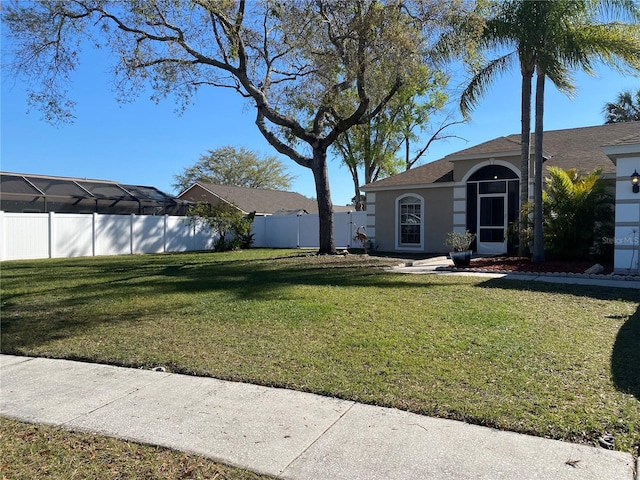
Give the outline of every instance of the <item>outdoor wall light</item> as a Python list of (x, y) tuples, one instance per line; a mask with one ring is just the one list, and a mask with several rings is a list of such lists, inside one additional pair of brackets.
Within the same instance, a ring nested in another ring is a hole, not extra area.
[(634, 173), (631, 176), (632, 189), (633, 193), (639, 193), (640, 191), (640, 183), (639, 185), (640, 179), (640, 174), (636, 171), (638, 170), (634, 169)]

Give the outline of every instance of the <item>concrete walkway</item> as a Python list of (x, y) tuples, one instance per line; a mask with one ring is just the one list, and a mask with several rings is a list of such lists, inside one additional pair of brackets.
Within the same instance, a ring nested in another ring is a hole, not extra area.
[(517, 272), (513, 273), (490, 273), (492, 272), (449, 270), (453, 263), (445, 255), (424, 260), (409, 262), (401, 266), (390, 268), (389, 271), (398, 273), (421, 274), (457, 275), (470, 276), (480, 276), (490, 278), (502, 278), (512, 280), (543, 282), (551, 283), (572, 284), (613, 288), (640, 289), (640, 277), (634, 276), (595, 275), (579, 274), (562, 274), (556, 273), (550, 274)]
[(283, 479), (315, 480), (326, 479), (400, 480), (529, 479), (603, 479), (632, 480), (635, 471), (631, 454), (496, 430), (449, 420), (431, 418), (400, 411), (299, 392), (168, 373), (58, 360), (0, 355), (0, 414), (9, 417), (138, 441), (203, 455), (212, 459)]

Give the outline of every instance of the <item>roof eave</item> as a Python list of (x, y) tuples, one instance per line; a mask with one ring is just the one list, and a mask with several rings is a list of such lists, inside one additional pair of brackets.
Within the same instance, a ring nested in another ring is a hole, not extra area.
[(632, 155), (640, 153), (640, 143), (628, 143), (630, 144), (611, 145), (602, 147), (605, 153), (613, 162), (615, 165), (618, 158)]
[(413, 184), (403, 185), (381, 186), (363, 186), (359, 188), (363, 191), (366, 192), (370, 191), (371, 192), (388, 191), (397, 190), (412, 190), (416, 189), (452, 187), (456, 185), (456, 182), (439, 182), (437, 183)]
[(465, 160), (476, 160), (490, 158), (498, 158), (516, 156), (520, 155), (520, 150), (513, 150), (515, 151), (494, 152), (474, 154), (464, 154), (460, 155), (452, 154), (445, 157), (449, 161), (453, 162)]
[[(477, 160), (497, 158), (514, 157), (521, 157), (521, 150), (512, 150), (514, 151), (491, 152), (467, 155), (460, 155), (452, 154), (444, 158), (450, 161), (455, 162), (465, 160)], [(547, 152), (543, 150), (543, 159), (549, 159), (553, 156)], [(530, 154), (533, 155), (533, 152)]]

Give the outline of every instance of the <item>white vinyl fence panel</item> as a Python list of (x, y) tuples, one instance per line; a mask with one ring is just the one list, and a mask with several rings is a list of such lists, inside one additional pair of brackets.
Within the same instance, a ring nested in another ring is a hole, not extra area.
[(165, 225), (166, 219), (162, 216), (140, 216), (135, 220), (133, 235), (133, 253), (139, 254), (148, 253), (163, 253), (165, 250)]
[[(254, 246), (258, 247), (285, 248), (297, 248), (299, 245), (298, 239), (299, 223), (301, 217), (293, 216), (266, 216), (255, 218), (252, 228), (252, 233), (259, 229), (263, 235), (262, 241), (259, 245), (254, 237)], [(258, 227), (259, 223), (262, 226)]]
[(194, 227), (193, 246), (191, 250), (210, 250), (214, 248), (215, 241), (218, 237), (218, 235), (213, 235), (209, 227), (200, 225)]
[(51, 223), (53, 226), (52, 257), (75, 257), (90, 256), (94, 255), (94, 246), (93, 242), (94, 230), (94, 216), (91, 214), (55, 214)]
[(319, 246), (319, 216), (314, 214), (315, 215), (305, 215), (297, 218), (300, 218), (299, 227), (299, 242), (300, 248), (314, 248)]
[(184, 217), (167, 217), (166, 232), (167, 230), (166, 242), (165, 246), (166, 252), (181, 252), (195, 250), (193, 246), (193, 228), (186, 224)]
[(96, 255), (124, 255), (132, 253), (132, 216), (124, 215), (98, 215), (95, 230)]
[[(207, 227), (190, 225), (184, 217), (168, 216), (34, 213), (14, 213), (0, 212), (0, 260), (77, 257), (99, 255), (119, 255), (212, 250), (217, 238)], [(318, 234), (319, 224), (318, 215), (278, 216), (255, 217), (252, 229), (255, 247), (282, 248), (318, 248)], [(352, 240), (359, 226), (366, 225), (366, 212), (351, 212), (334, 214), (334, 236), (337, 248), (362, 247), (359, 243)]]
[(48, 258), (50, 253), (49, 232), (49, 214), (21, 213), (10, 214), (6, 213), (1, 216), (3, 221), (2, 234), (3, 232), (2, 247), (3, 254), (2, 259), (29, 259)]
[[(252, 231), (254, 235), (254, 247), (285, 248), (319, 248), (319, 217), (316, 213), (298, 216), (276, 216), (256, 217), (253, 224)], [(334, 213), (334, 240), (337, 248), (363, 247), (360, 243), (353, 240), (357, 229), (366, 225), (366, 212)]]

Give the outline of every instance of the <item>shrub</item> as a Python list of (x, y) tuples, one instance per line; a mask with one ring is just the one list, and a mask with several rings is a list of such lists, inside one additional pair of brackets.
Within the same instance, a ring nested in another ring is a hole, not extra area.
[(467, 230), (463, 233), (459, 232), (448, 232), (445, 237), (444, 244), (452, 249), (452, 251), (456, 251), (459, 252), (469, 250), (470, 246), (474, 239), (475, 239), (476, 235), (472, 233)]
[[(564, 170), (553, 166), (548, 169), (549, 176), (545, 180), (545, 189), (543, 193), (543, 221), (545, 252), (551, 257), (570, 259), (587, 258), (593, 255), (610, 256), (613, 249), (606, 250), (601, 238), (613, 236), (614, 202), (613, 195), (601, 173), (601, 168), (585, 175), (581, 174), (575, 169)], [(531, 240), (533, 233), (533, 227), (531, 220), (534, 208), (534, 204), (527, 204), (522, 208), (521, 217), (526, 225), (527, 236)]]
[(213, 206), (205, 202), (198, 202), (197, 204), (190, 207), (188, 212), (189, 224), (204, 224), (208, 226), (214, 234), (220, 235), (214, 242), (214, 251), (222, 251), (235, 250), (239, 248), (249, 248), (253, 242), (253, 234), (249, 233), (255, 216), (255, 212), (245, 215), (238, 208), (231, 204), (223, 203)]

